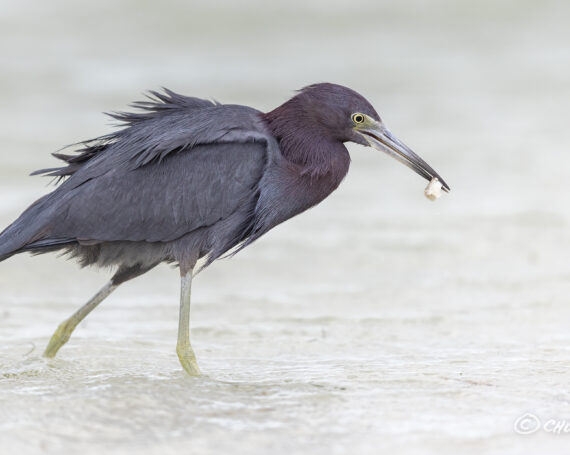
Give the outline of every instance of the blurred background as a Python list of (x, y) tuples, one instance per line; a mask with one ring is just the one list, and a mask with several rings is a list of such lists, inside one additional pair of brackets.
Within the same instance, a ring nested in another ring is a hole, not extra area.
[[(0, 228), (4, 228), (29, 204), (52, 188), (49, 179), (26, 177), (31, 171), (59, 164), (49, 154), (65, 145), (112, 131), (112, 122), (100, 112), (122, 110), (148, 90), (164, 86), (184, 94), (271, 110), (307, 84), (325, 81), (348, 85), (369, 99), (391, 130), (436, 169), (453, 189), (434, 204), (423, 197), (425, 182), (404, 166), (371, 149), (351, 144), (352, 169), (340, 188), (318, 207), (280, 226), (233, 259), (218, 262), (195, 279), (192, 311), (193, 343), (204, 377), (186, 378), (175, 355), (179, 273), (164, 265), (121, 288), (86, 320), (53, 362), (40, 356), (55, 327), (107, 281), (110, 271), (83, 270), (55, 255), (14, 257), (0, 266), (0, 448), (4, 453), (55, 453), (65, 449), (85, 453), (215, 453), (226, 452), (379, 453), (523, 453), (567, 448), (570, 434), (555, 434), (542, 426), (550, 419), (570, 421), (569, 327), (570, 266), (567, 261), (569, 208), (570, 5), (564, 1), (309, 1), (265, 2), (147, 1), (49, 2), (0, 0)], [(517, 419), (528, 412), (535, 416), (533, 435), (522, 435)]]

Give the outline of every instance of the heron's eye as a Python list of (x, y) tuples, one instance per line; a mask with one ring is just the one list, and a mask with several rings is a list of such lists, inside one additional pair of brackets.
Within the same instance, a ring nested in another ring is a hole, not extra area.
[(363, 123), (365, 118), (364, 116), (365, 115), (360, 113), (356, 113), (352, 115), (352, 119), (354, 123), (359, 124)]

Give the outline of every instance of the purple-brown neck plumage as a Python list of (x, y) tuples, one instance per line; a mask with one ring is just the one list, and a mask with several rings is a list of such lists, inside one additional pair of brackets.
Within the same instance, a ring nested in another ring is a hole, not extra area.
[(303, 175), (309, 175), (313, 177), (322, 177), (328, 174), (340, 183), (348, 171), (350, 159), (347, 149), (341, 141), (335, 138), (331, 131), (321, 124), (308, 112), (304, 109), (301, 101), (295, 97), (270, 112), (262, 115), (263, 119), (272, 135), (277, 138), (283, 156), (289, 161), (300, 167)]

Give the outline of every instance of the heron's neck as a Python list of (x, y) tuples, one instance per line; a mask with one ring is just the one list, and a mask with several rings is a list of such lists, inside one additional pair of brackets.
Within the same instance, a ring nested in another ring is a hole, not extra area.
[(272, 135), (277, 138), (283, 156), (289, 161), (301, 167), (303, 174), (315, 177), (328, 175), (340, 181), (347, 174), (350, 161), (350, 157), (348, 151), (342, 142), (330, 138), (326, 130), (299, 111), (291, 108), (286, 102), (285, 104), (262, 116), (264, 121)]

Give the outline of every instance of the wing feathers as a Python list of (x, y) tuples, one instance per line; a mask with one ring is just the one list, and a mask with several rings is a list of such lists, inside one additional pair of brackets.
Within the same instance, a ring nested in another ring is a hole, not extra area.
[(54, 154), (68, 164), (64, 167), (48, 169), (36, 172), (67, 179), (54, 191), (40, 200), (33, 210), (27, 210), (14, 224), (20, 249), (32, 241), (66, 240), (167, 242), (200, 228), (212, 225), (244, 207), (255, 207), (259, 183), (267, 161), (268, 147), (273, 140), (266, 131), (257, 111), (244, 106), (222, 105), (202, 99), (186, 97), (165, 89), (163, 93), (151, 92), (149, 101), (134, 103), (143, 112), (111, 114), (114, 118), (125, 123), (125, 127), (111, 134), (81, 143), (83, 147), (74, 154)]

